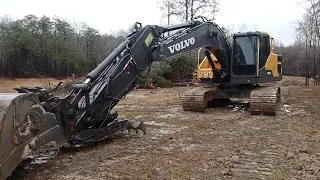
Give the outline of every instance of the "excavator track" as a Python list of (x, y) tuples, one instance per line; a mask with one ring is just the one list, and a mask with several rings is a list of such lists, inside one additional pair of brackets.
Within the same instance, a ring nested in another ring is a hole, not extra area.
[(181, 97), (182, 106), (184, 111), (204, 112), (205, 112), (208, 102), (211, 100), (213, 95), (214, 89), (210, 87), (197, 87), (183, 93)]
[(250, 98), (250, 107), (251, 115), (264, 115), (275, 116), (278, 108), (278, 106), (280, 99), (280, 87), (261, 87), (254, 89), (251, 91)]

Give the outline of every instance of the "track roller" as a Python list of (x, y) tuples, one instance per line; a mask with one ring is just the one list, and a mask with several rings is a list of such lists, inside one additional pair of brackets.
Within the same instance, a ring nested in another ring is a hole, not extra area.
[(214, 89), (210, 88), (202, 87), (197, 87), (186, 92), (181, 96), (182, 102), (182, 106), (184, 111), (204, 112), (207, 106), (209, 101), (212, 100), (214, 92)]
[(259, 88), (252, 90), (250, 96), (250, 107), (251, 115), (262, 115), (275, 116), (278, 108), (278, 106), (280, 99), (280, 87), (259, 87)]

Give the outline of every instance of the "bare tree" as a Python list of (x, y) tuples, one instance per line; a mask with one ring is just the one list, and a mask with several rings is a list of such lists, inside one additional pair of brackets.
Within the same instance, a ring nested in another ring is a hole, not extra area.
[(249, 26), (245, 23), (240, 24), (242, 25), (238, 25), (238, 30), (239, 32), (243, 32), (247, 31), (248, 27)]
[[(307, 0), (305, 5), (306, 7), (305, 8), (306, 12), (303, 17), (303, 20), (297, 22), (297, 32), (300, 36), (304, 38), (305, 56), (305, 67), (306, 85), (310, 85), (309, 84), (308, 79), (311, 73), (314, 80), (318, 75), (317, 69), (319, 69), (320, 55), (319, 51), (320, 39), (319, 25), (320, 1), (318, 0)], [(308, 72), (311, 71), (312, 73)]]
[(217, 0), (163, 0), (160, 6), (160, 8), (163, 12), (163, 17), (167, 17), (167, 21), (168, 25), (170, 22), (170, 18), (174, 16), (183, 21), (187, 22), (194, 19), (195, 17), (199, 16), (203, 16), (209, 19), (213, 18), (214, 19), (217, 12), (218, 12), (219, 8), (218, 9), (219, 4)]
[(232, 38), (234, 33), (235, 33), (234, 29), (234, 25), (230, 25), (226, 27), (222, 26), (222, 28), (221, 28), (225, 34), (227, 38), (227, 40), (230, 42), (228, 43), (232, 43)]
[(174, 0), (162, 0), (162, 2), (160, 6), (160, 10), (163, 12), (162, 17), (162, 18), (166, 18), (167, 22), (166, 21), (167, 25), (170, 25), (171, 21), (170, 21), (172, 16), (174, 16), (178, 15), (177, 6), (177, 2)]

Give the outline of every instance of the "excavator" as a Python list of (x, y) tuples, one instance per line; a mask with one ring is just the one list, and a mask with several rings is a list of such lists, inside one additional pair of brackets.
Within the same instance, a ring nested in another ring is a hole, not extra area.
[[(276, 115), (277, 107), (280, 97), (280, 87), (273, 87), (260, 86), (264, 83), (273, 83), (282, 80), (282, 65), (281, 67), (282, 56), (274, 53), (274, 40), (267, 32), (251, 32), (251, 34), (245, 33), (238, 33), (233, 35), (233, 49), (230, 48), (231, 54), (231, 68), (224, 69), (227, 66), (222, 64), (226, 62), (221, 62), (221, 57), (217, 58), (215, 55), (220, 55), (208, 48), (208, 47), (198, 49), (198, 66), (196, 75), (197, 79), (202, 85), (200, 88), (195, 88), (185, 92), (182, 96), (182, 106), (185, 111), (195, 111), (204, 112), (210, 103), (225, 102), (230, 103), (232, 98), (246, 99), (250, 100), (251, 115), (257, 115), (261, 114), (268, 115)], [(257, 39), (253, 40), (255, 34)], [(245, 49), (242, 47), (248, 47)], [(249, 48), (251, 45), (252, 49)]]
[(139, 22), (135, 23), (135, 30), (125, 38), (119, 46), (93, 70), (88, 74), (86, 80), (81, 83), (72, 85), (67, 95), (63, 97), (55, 96), (52, 90), (39, 87), (16, 87), (17, 93), (0, 93), (0, 179), (5, 179), (10, 176), (16, 167), (30, 154), (34, 152), (42, 146), (52, 141), (65, 142), (71, 145), (82, 145), (102, 140), (124, 130), (133, 130), (146, 132), (145, 124), (140, 120), (119, 119), (117, 112), (112, 111), (119, 101), (125, 98), (126, 94), (133, 90), (139, 78), (146, 77), (151, 70), (151, 64), (156, 61), (163, 61), (170, 57), (194, 50), (200, 49), (204, 58), (198, 61), (198, 79), (205, 86), (193, 88), (183, 94), (181, 100), (183, 109), (187, 111), (205, 111), (208, 103), (211, 99), (249, 97), (250, 101), (251, 114), (274, 114), (280, 97), (280, 87), (262, 86), (262, 83), (274, 82), (282, 79), (281, 55), (274, 53), (273, 39), (266, 32), (254, 32), (238, 33), (233, 36), (232, 47), (221, 28), (217, 24), (202, 17), (200, 17), (186, 23), (165, 26), (153, 25), (142, 26)]

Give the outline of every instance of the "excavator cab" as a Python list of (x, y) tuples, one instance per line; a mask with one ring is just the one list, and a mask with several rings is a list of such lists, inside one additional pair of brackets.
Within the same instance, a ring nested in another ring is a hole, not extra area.
[(273, 39), (267, 33), (263, 32), (248, 32), (246, 33), (238, 33), (233, 36), (233, 44), (231, 62), (231, 79), (230, 77), (231, 84), (257, 84), (271, 82), (282, 79), (281, 56), (274, 53), (274, 46)]
[[(258, 31), (256, 32), (238, 33), (233, 36), (231, 62), (229, 67), (222, 67), (220, 62), (215, 55), (213, 51), (211, 51), (209, 56), (205, 55), (205, 51), (209, 48), (200, 48), (198, 52), (198, 68), (197, 77), (200, 82), (209, 83), (220, 83), (221, 80), (218, 74), (222, 68), (227, 68), (228, 73), (230, 77), (227, 79), (226, 83), (233, 85), (249, 84), (257, 84), (278, 81), (282, 79), (281, 55), (275, 54), (274, 49), (274, 41), (272, 37), (270, 37), (268, 33)], [(212, 66), (210, 62), (210, 61), (212, 61)]]

